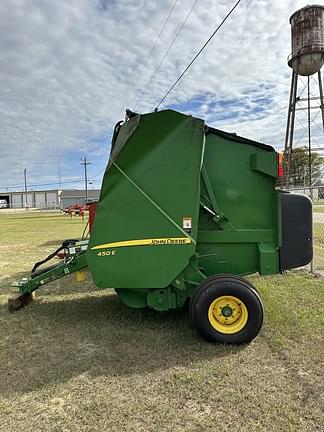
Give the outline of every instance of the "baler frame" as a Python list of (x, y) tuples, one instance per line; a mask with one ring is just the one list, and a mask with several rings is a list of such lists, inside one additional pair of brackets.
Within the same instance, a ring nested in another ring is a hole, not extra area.
[[(160, 311), (181, 308), (190, 297), (190, 314), (193, 323), (203, 337), (214, 342), (238, 344), (248, 342), (258, 334), (263, 321), (263, 305), (258, 293), (251, 283), (241, 277), (256, 273), (263, 275), (276, 274), (284, 270), (307, 264), (312, 257), (312, 205), (306, 197), (286, 194), (276, 188), (278, 169), (278, 155), (272, 147), (206, 126), (203, 120), (168, 110), (141, 115), (128, 115), (125, 122), (115, 127), (109, 161), (105, 172), (95, 218), (89, 241), (67, 241), (63, 262), (31, 273), (31, 277), (14, 284), (19, 290), (18, 296), (9, 301), (9, 310), (17, 310), (32, 299), (32, 293), (45, 284), (73, 273), (80, 276), (87, 267), (97, 288), (113, 287), (124, 304), (134, 308), (149, 307)], [(288, 229), (291, 217), (295, 217), (298, 236)], [(302, 211), (304, 222), (294, 216)], [(35, 266), (45, 263), (54, 253)]]

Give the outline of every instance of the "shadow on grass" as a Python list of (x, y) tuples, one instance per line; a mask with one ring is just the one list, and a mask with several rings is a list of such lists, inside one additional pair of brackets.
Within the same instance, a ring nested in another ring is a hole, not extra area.
[[(43, 243), (39, 244), (39, 247), (54, 246), (58, 247), (59, 246), (62, 244), (63, 240), (61, 239), (57, 239), (55, 240), (50, 240)], [(54, 247), (53, 249), (55, 249)]]
[[(63, 238), (63, 239), (50, 240), (43, 243), (39, 245), (40, 247), (53, 246), (60, 246), (63, 242), (63, 241), (67, 240), (67, 238)], [(73, 238), (73, 240), (81, 241), (81, 238)]]
[(215, 345), (207, 343), (198, 337), (190, 325), (186, 308), (174, 312), (161, 313), (148, 309), (135, 310), (125, 307), (118, 298), (108, 290), (97, 291), (69, 298), (62, 296), (42, 298), (11, 316), (2, 306), (0, 317), (0, 336), (2, 344), (0, 355), (0, 371), (2, 379), (0, 383), (0, 393), (6, 396), (15, 393), (23, 393), (67, 381), (85, 374), (89, 377), (108, 376), (123, 376), (133, 374), (144, 374), (177, 366), (187, 367), (208, 359), (217, 359), (221, 362), (226, 362), (224, 357), (240, 351), (245, 347)]

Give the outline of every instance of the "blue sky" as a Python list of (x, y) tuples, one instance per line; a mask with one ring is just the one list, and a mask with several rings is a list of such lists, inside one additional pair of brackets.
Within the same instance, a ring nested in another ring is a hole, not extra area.
[[(35, 0), (2, 0), (0, 4), (0, 78), (1, 86), (0, 109), (1, 127), (0, 190), (20, 190), (23, 183), (23, 170), (27, 167), (28, 183), (36, 188), (58, 188), (59, 177), (65, 187), (82, 188), (83, 167), (79, 164), (85, 155), (91, 163), (88, 168), (91, 187), (99, 187), (102, 174), (108, 159), (111, 135), (114, 124), (124, 117), (124, 110), (128, 107), (139, 112), (151, 111), (220, 22), (236, 1), (226, 0), (162, 0), (155, 2), (148, 0), (68, 0), (45, 1)], [(205, 119), (207, 124), (267, 143), (281, 150), (283, 146), (291, 69), (287, 66), (287, 57), (290, 52), (290, 35), (289, 16), (299, 8), (305, 6), (304, 0), (243, 0), (236, 10), (160, 108), (172, 108)], [(296, 122), (296, 137), (300, 144), (305, 140), (306, 116), (301, 111)], [(319, 115), (312, 124), (315, 146), (324, 145), (323, 134), (318, 127), (320, 120)], [(316, 93), (315, 81), (311, 79), (312, 93)], [(303, 78), (300, 83), (300, 93), (306, 82)]]

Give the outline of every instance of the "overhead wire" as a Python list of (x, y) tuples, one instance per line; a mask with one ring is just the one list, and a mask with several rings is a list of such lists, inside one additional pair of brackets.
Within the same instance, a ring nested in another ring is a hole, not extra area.
[(196, 60), (202, 52), (210, 42), (220, 29), (231, 15), (237, 7), (240, 4), (241, 0), (238, 0), (235, 4), (226, 15), (208, 39), (193, 58), (184, 70), (169, 89), (162, 98), (159, 102), (155, 108), (157, 111), (159, 107), (167, 97), (182, 78)]
[[(57, 185), (60, 183), (58, 182), (51, 182), (49, 183), (28, 183), (28, 187), (45, 186)], [(64, 180), (60, 182), (66, 184), (71, 183), (82, 183), (84, 182), (84, 178), (77, 178), (73, 180)], [(24, 187), (24, 184), (14, 184), (16, 185), (12, 185), (2, 186), (2, 189), (12, 189)], [(102, 180), (91, 180), (94, 182), (99, 182)]]
[(97, 177), (105, 171), (106, 167), (104, 168), (97, 173), (96, 175), (90, 177), (93, 179)]
[[(53, 182), (51, 183), (44, 183), (32, 184), (28, 184), (28, 187), (47, 186), (56, 185), (60, 184), (57, 182)], [(3, 185), (2, 189), (11, 189), (20, 188), (24, 187), (24, 184), (16, 184), (18, 185), (4, 186)], [(65, 184), (69, 183), (79, 183), (84, 181), (84, 179), (74, 179), (76, 180), (62, 181), (60, 182)]]
[(158, 43), (165, 29), (174, 10), (178, 1), (179, 0), (175, 0), (173, 3), (171, 8), (161, 28), (159, 33), (154, 42), (144, 62), (142, 67), (139, 72), (135, 80), (131, 91), (126, 101), (124, 102), (123, 107), (127, 105), (131, 99), (133, 95), (136, 88), (138, 82), (143, 74), (144, 71), (148, 63), (148, 62), (152, 55), (156, 46)]
[(139, 97), (135, 103), (135, 109), (138, 104), (143, 99), (147, 92), (147, 90), (154, 79), (154, 78), (156, 74), (159, 70), (167, 57), (174, 44), (186, 23), (199, 0), (195, 0), (191, 8), (183, 21), (177, 30), (174, 37), (166, 50), (164, 55), (159, 63), (151, 75), (145, 87), (145, 89), (141, 96)]
[[(63, 184), (76, 183), (80, 183), (84, 182), (84, 178), (77, 178), (73, 180), (63, 180), (54, 182), (46, 183), (28, 183), (28, 187), (53, 186)], [(25, 184), (11, 184), (2, 186), (1, 187), (2, 190), (9, 189), (16, 189), (23, 188)], [(93, 176), (89, 177), (89, 180), (96, 183), (100, 183), (102, 181), (95, 178), (97, 177), (104, 172), (106, 168), (104, 168), (98, 172)], [(41, 175), (33, 174), (33, 178), (43, 178), (43, 175)]]

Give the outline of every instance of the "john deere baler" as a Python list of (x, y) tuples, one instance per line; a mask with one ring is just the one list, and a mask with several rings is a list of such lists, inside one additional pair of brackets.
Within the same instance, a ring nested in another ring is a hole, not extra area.
[(214, 342), (229, 343), (241, 343), (250, 341), (259, 333), (263, 319), (263, 306), (256, 289), (241, 276), (257, 273), (264, 275), (275, 274), (288, 269), (305, 265), (312, 259), (312, 210), (310, 200), (306, 197), (276, 190), (278, 167), (278, 155), (272, 147), (206, 126), (203, 120), (169, 110), (141, 115), (128, 112), (125, 122), (119, 122), (115, 127), (109, 161), (106, 170), (89, 242), (65, 242), (65, 258), (60, 264), (34, 272), (31, 277), (18, 283), (20, 294), (10, 301), (10, 310), (16, 310), (28, 301), (32, 292), (49, 281), (88, 268), (97, 287), (113, 287), (122, 301), (130, 307), (149, 307), (161, 311), (182, 307), (189, 298), (192, 323), (203, 337)]

